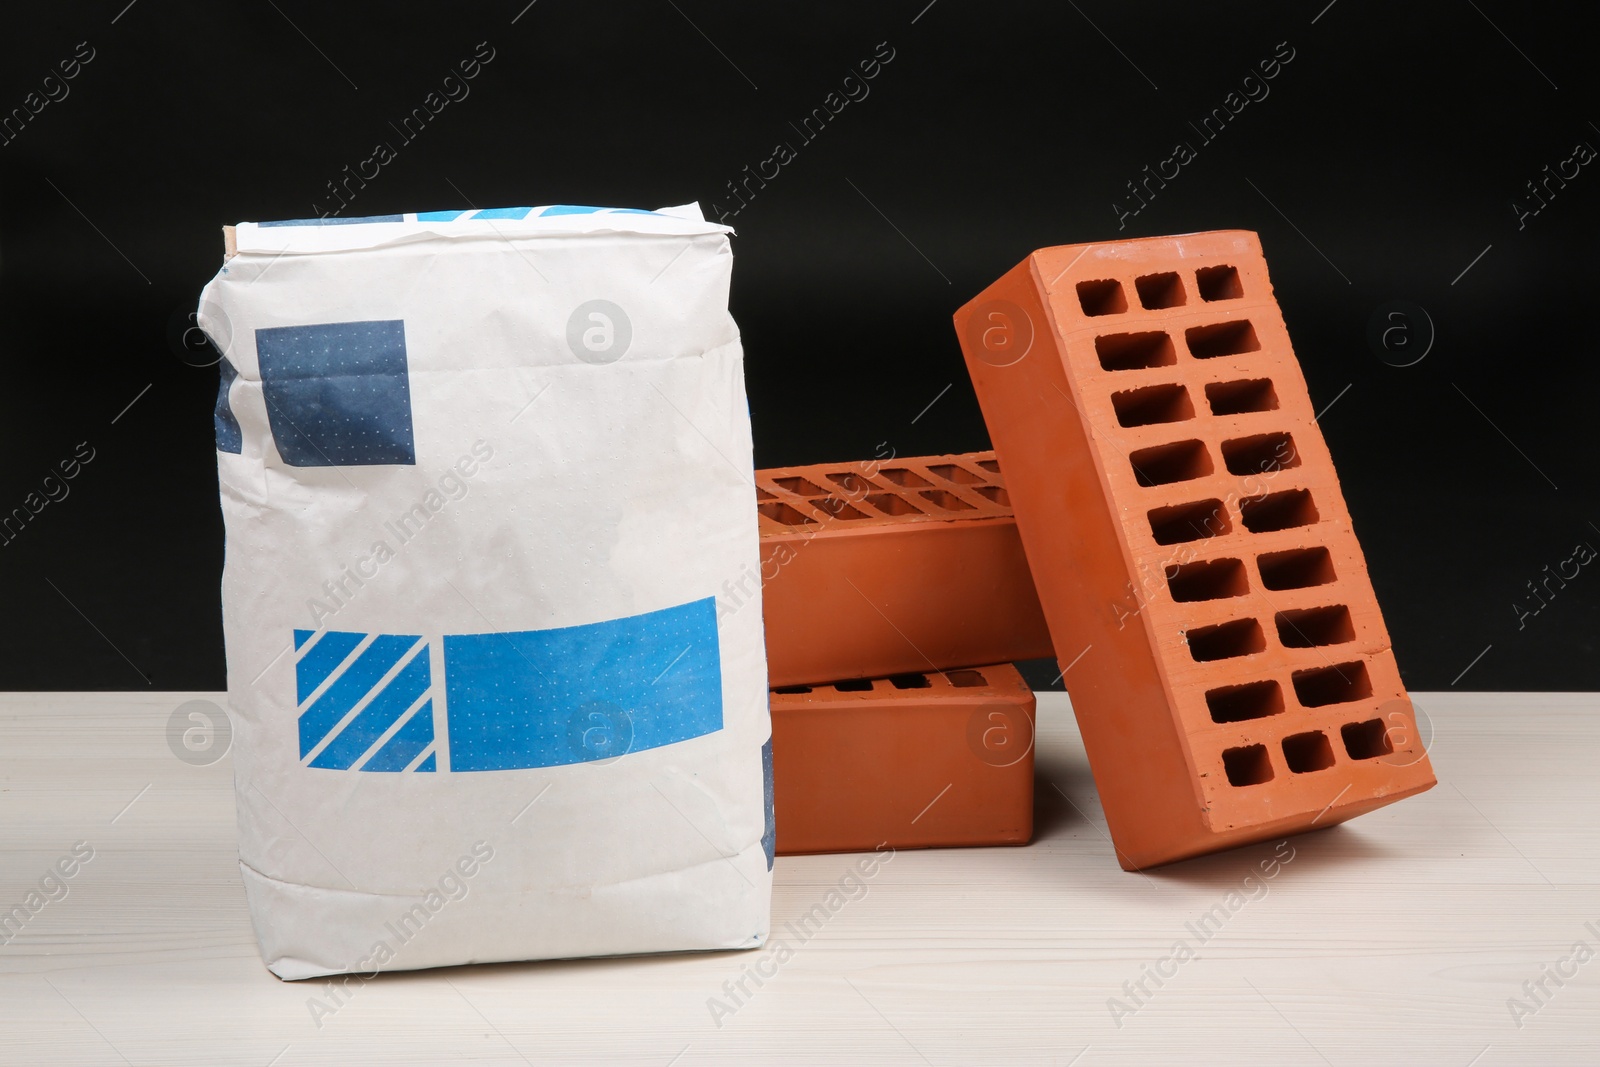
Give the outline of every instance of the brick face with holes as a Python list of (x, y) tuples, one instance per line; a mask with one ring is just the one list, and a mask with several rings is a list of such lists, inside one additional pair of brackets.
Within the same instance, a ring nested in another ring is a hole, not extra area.
[[(1017, 533), (1004, 483), (992, 452), (762, 470), (756, 473), (769, 684), (780, 686), (943, 669), (1051, 656), (1049, 636)], [(725, 602), (742, 592), (724, 590)]]
[(1134, 869), (1339, 822), (1434, 785), (1346, 505), (1253, 232), (1225, 232), (1040, 249), (956, 313), (956, 326), (992, 439), (1004, 467), (1018, 526), (1060, 662), (1077, 661), (1065, 676), (1121, 865)]
[(783, 854), (873, 850), (883, 844), (896, 848), (1026, 844), (1032, 832), (1035, 697), (1016, 669), (1009, 664), (935, 673), (912, 672), (887, 678), (774, 688), (771, 699), (777, 852)]

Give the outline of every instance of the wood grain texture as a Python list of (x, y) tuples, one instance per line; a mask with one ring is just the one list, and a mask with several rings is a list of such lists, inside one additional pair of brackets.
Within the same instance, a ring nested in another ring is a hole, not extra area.
[[(167, 717), (187, 698), (222, 700), (221, 694), (9, 694), (0, 699), (0, 910), (19, 904), (75, 842), (89, 842), (95, 854), (0, 952), (0, 1064), (395, 1064), (1032, 1064), (1271, 1063), (1496, 1065), (1600, 1063), (1600, 960), (1583, 963), (1539, 1004), (1523, 990), (1582, 941), (1599, 953), (1600, 866), (1600, 696), (1589, 694), (1419, 694), (1414, 699), (1431, 722), (1438, 788), (1345, 825), (1138, 874), (1117, 869), (1066, 698), (1039, 695), (1036, 842), (1029, 847), (901, 852), (831, 898), (859, 856), (779, 857), (772, 945), (756, 952), (500, 965), (392, 974), (352, 986), (343, 1006), (316, 1022), (307, 1004), (325, 985), (278, 982), (257, 958), (237, 868), (230, 760), (190, 767), (167, 749)], [(773, 973), (737, 1003), (722, 988), (760, 965)], [(1149, 996), (1137, 1007), (1123, 987), (1144, 977)], [(1537, 1011), (1516, 1023), (1507, 1002), (1513, 996)], [(1181, 938), (1194, 958), (1163, 964)], [(712, 997), (735, 1009), (714, 1022)], [(1110, 999), (1136, 1010), (1114, 1020)], [(791, 924), (812, 915), (804, 940)], [(518, 823), (531, 845), (535, 823)], [(1276, 856), (1275, 877), (1259, 873)]]

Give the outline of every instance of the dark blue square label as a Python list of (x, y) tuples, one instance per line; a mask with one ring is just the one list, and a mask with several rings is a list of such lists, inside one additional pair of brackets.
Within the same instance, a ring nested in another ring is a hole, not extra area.
[(264, 328), (254, 332), (270, 428), (279, 452), (286, 464), (301, 467), (416, 464), (404, 324), (400, 319)]

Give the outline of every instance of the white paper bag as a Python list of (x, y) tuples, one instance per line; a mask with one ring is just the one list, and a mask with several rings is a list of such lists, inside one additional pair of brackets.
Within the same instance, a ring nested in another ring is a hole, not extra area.
[(243, 877), (266, 966), (284, 979), (488, 961), (760, 946), (768, 931), (773, 846), (770, 739), (761, 613), (752, 448), (738, 331), (727, 310), (731, 232), (690, 206), (656, 212), (550, 207), (238, 225), (232, 255), (202, 295), (199, 322), (225, 356), (216, 420), (226, 543), (223, 597)]

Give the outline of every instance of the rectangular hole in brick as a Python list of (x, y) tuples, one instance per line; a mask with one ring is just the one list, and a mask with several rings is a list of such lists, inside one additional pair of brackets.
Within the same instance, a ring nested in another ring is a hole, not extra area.
[(1076, 289), (1081, 307), (1087, 316), (1097, 316), (1120, 313), (1127, 310), (1127, 302), (1120, 282), (1108, 279), (1084, 281), (1077, 283)]
[(1270, 758), (1264, 745), (1257, 744), (1224, 750), (1222, 757), (1227, 779), (1234, 786), (1249, 786), (1270, 782), (1274, 776)]
[(1200, 440), (1189, 440), (1137, 450), (1129, 458), (1139, 484), (1146, 487), (1167, 484), (1200, 478), (1212, 473), (1213, 465), (1205, 445)]
[(930, 465), (929, 470), (938, 477), (957, 484), (971, 484), (986, 481), (982, 476), (964, 467), (954, 464)]
[(1352, 702), (1370, 697), (1372, 692), (1370, 679), (1364, 663), (1358, 661), (1293, 672), (1292, 681), (1297, 697), (1302, 705), (1309, 708)]
[(921, 476), (907, 469), (901, 468), (887, 468), (879, 471), (879, 476), (896, 485), (904, 487), (925, 487), (932, 484)]
[(1383, 719), (1374, 719), (1363, 722), (1346, 724), (1341, 727), (1341, 735), (1346, 751), (1353, 760), (1362, 760), (1392, 754), (1394, 749)]
[(1212, 721), (1222, 724), (1254, 720), (1281, 713), (1284, 709), (1282, 691), (1277, 681), (1269, 680), (1208, 690), (1205, 696)]
[(834, 689), (843, 692), (864, 692), (873, 690), (873, 682), (869, 679), (851, 679), (834, 683)]
[(1135, 284), (1142, 306), (1147, 309), (1159, 309), (1182, 306), (1186, 303), (1185, 291), (1179, 275), (1175, 271), (1138, 277)]
[(1178, 602), (1194, 602), (1229, 598), (1244, 595), (1249, 591), (1245, 567), (1239, 559), (1218, 559), (1171, 565), (1166, 571), (1167, 581), (1174, 600)]
[(981, 486), (975, 488), (975, 492), (1001, 507), (1010, 508), (1009, 496), (1005, 488), (998, 486)]
[(1324, 547), (1310, 547), (1263, 554), (1257, 560), (1263, 585), (1270, 590), (1284, 590), (1313, 587), (1331, 583), (1337, 579), (1329, 551)]
[(1176, 353), (1169, 334), (1159, 331), (1103, 335), (1094, 340), (1101, 367), (1109, 371), (1140, 369), (1173, 365), (1176, 361)]
[(864, 497), (865, 502), (880, 513), (890, 516), (917, 515), (924, 513), (908, 500), (894, 493), (875, 493)]
[(890, 676), (889, 681), (894, 688), (904, 690), (929, 688), (931, 684), (929, 680), (923, 673), (904, 673)]
[(992, 474), (1000, 474), (1000, 464), (995, 460), (979, 460), (976, 465)]
[(1221, 500), (1212, 499), (1153, 509), (1147, 514), (1154, 538), (1158, 544), (1167, 545), (1199, 540), (1228, 533), (1231, 529), (1226, 510)]
[(846, 520), (862, 519), (868, 517), (865, 513), (851, 506), (843, 499), (836, 497), (825, 497), (811, 501), (813, 506), (837, 519)]
[(817, 485), (805, 478), (796, 476), (771, 479), (775, 484), (788, 491), (797, 495), (814, 495), (826, 492), (822, 487)]
[(1212, 414), (1220, 416), (1278, 409), (1279, 404), (1272, 381), (1268, 379), (1252, 379), (1206, 384), (1205, 391)]
[(1191, 657), (1198, 662), (1207, 662), (1237, 657), (1265, 651), (1265, 638), (1259, 622), (1251, 617), (1210, 626), (1191, 629), (1186, 634)]
[(804, 514), (788, 504), (777, 501), (757, 504), (759, 513), (786, 526), (803, 526), (815, 524), (816, 520)]
[(1318, 521), (1319, 516), (1309, 491), (1298, 488), (1240, 501), (1242, 522), (1247, 529), (1256, 533), (1277, 531), (1311, 525)]
[(945, 677), (952, 686), (961, 688), (982, 687), (987, 684), (986, 679), (978, 670), (955, 670), (945, 672)]
[(1260, 344), (1252, 325), (1246, 320), (1188, 328), (1185, 336), (1191, 354), (1198, 359), (1216, 358), (1259, 351)]
[(1128, 427), (1184, 421), (1194, 417), (1194, 409), (1187, 390), (1183, 385), (1166, 384), (1112, 394), (1112, 402), (1120, 425)]
[(1299, 466), (1300, 460), (1291, 435), (1285, 431), (1223, 441), (1220, 445), (1228, 472), (1238, 475), (1267, 473)]
[(974, 505), (947, 490), (928, 490), (920, 494), (923, 498), (939, 508), (952, 511), (966, 511), (975, 510)]
[(1196, 271), (1197, 284), (1201, 299), (1207, 302), (1228, 299), (1235, 299), (1243, 296), (1242, 284), (1236, 267), (1229, 265), (1219, 265), (1200, 268)]
[(1327, 735), (1320, 731), (1312, 731), (1284, 737), (1281, 744), (1287, 766), (1295, 774), (1312, 772), (1329, 768), (1334, 765), (1335, 759)]
[(773, 692), (777, 694), (792, 695), (804, 694), (812, 692), (812, 687), (803, 685), (795, 685), (773, 688)]
[(856, 495), (874, 491), (877, 487), (855, 472), (829, 473), (827, 479), (849, 494)]
[(1344, 643), (1354, 640), (1355, 634), (1353, 623), (1348, 607), (1340, 605), (1277, 612), (1275, 621), (1280, 639), (1284, 647), (1295, 648), (1319, 647)]
[(757, 501), (767, 501), (776, 499), (775, 494), (757, 485), (756, 491)]

